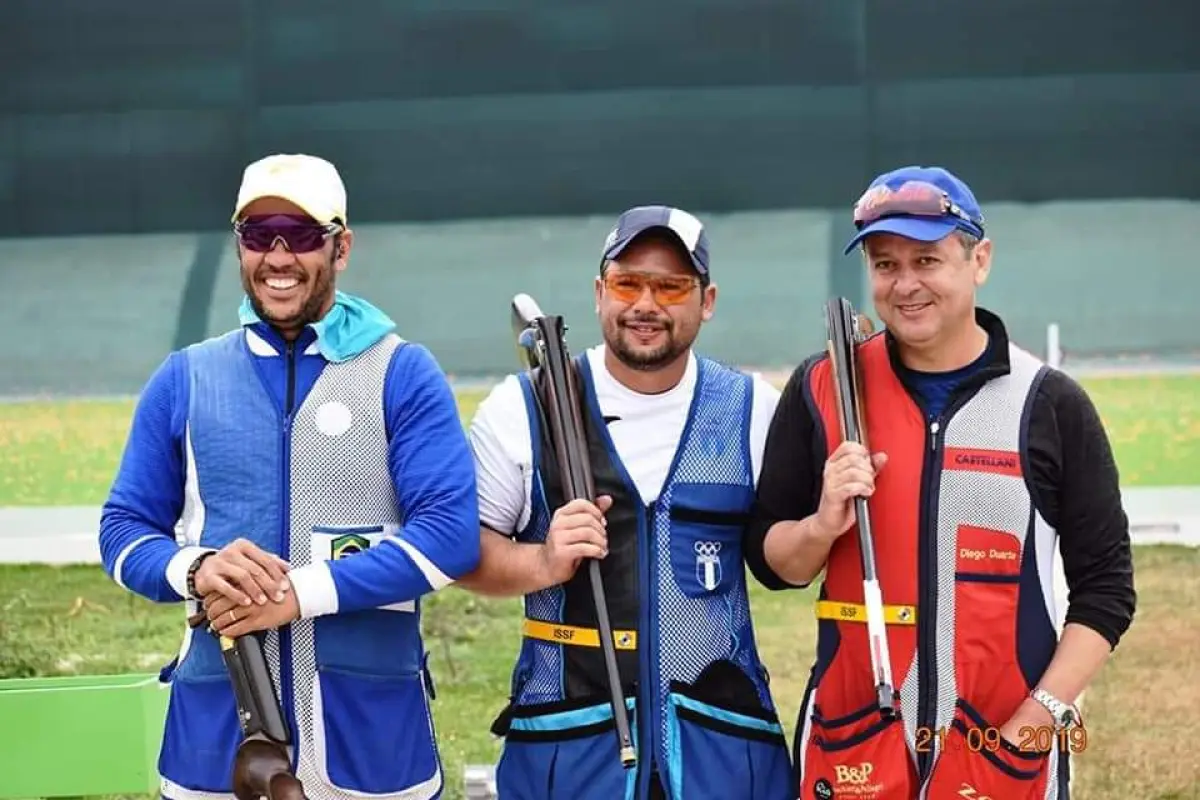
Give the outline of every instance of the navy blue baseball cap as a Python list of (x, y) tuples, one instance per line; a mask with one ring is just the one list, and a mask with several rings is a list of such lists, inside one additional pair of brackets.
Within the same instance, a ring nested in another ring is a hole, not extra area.
[(873, 180), (855, 207), (854, 214), (858, 231), (844, 249), (847, 254), (866, 237), (874, 233), (890, 233), (925, 242), (938, 241), (958, 229), (982, 238), (984, 234), (982, 211), (972, 191), (967, 184), (946, 169), (939, 167), (906, 166), (880, 175)]
[(602, 258), (604, 262), (618, 258), (633, 240), (643, 233), (656, 228), (664, 229), (674, 234), (687, 252), (697, 273), (704, 279), (709, 278), (709, 248), (707, 234), (701, 221), (690, 213), (677, 208), (659, 205), (633, 207), (620, 215), (615, 226), (606, 239)]

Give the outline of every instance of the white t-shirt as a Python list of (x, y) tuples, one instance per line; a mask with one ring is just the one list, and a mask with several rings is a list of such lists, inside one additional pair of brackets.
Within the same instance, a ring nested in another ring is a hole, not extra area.
[[(682, 381), (667, 392), (651, 395), (636, 393), (617, 381), (605, 367), (603, 344), (586, 351), (602, 416), (609, 421), (608, 430), (619, 457), (647, 505), (657, 499), (662, 488), (681, 437), (696, 386), (697, 360), (691, 352)], [(531, 434), (523, 393), (517, 376), (511, 374), (491, 391), (478, 408), (468, 431), (476, 465), (481, 522), (493, 530), (510, 535), (524, 527), (529, 520), (533, 472)], [(753, 377), (750, 442), (754, 482), (758, 480), (766, 437), (781, 392), (755, 373)]]

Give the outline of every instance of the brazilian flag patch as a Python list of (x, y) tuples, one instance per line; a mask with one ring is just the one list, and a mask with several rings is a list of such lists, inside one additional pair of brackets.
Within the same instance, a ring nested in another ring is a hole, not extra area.
[(337, 560), (369, 549), (370, 543), (368, 539), (359, 534), (352, 533), (339, 536), (331, 541), (331, 559)]

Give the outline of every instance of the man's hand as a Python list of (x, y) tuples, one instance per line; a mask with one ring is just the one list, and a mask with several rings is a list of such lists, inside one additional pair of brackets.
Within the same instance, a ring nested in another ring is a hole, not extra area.
[(880, 452), (870, 456), (862, 445), (852, 442), (843, 442), (829, 457), (824, 465), (823, 487), (815, 522), (821, 532), (831, 539), (837, 539), (855, 523), (854, 498), (859, 496), (868, 497), (874, 493), (874, 478), (887, 462), (887, 454)]
[(1022, 729), (1030, 729), (1039, 730), (1052, 727), (1054, 723), (1054, 719), (1046, 708), (1031, 698), (1026, 698), (1014, 714), (999, 730), (1000, 736), (1015, 747), (1019, 747), (1024, 741), (1027, 747), (1031, 737), (1021, 734)]
[(609, 495), (599, 496), (595, 504), (582, 499), (570, 501), (555, 512), (540, 553), (540, 561), (547, 585), (552, 586), (564, 583), (573, 576), (583, 558), (603, 559), (608, 553), (604, 513), (611, 507), (613, 500)]
[(287, 562), (275, 555), (267, 552), (246, 539), (238, 539), (203, 561), (195, 576), (196, 591), (206, 599), (214, 593), (227, 598), (237, 604), (247, 606), (254, 602), (264, 606), (269, 595), (277, 603), (282, 602), (289, 586), (285, 573), (291, 568)]
[(294, 621), (300, 617), (299, 603), (295, 592), (286, 592), (280, 602), (265, 604), (246, 606), (218, 593), (213, 593), (206, 596), (204, 602), (205, 611), (213, 631), (223, 636), (233, 638), (254, 632), (275, 629)]

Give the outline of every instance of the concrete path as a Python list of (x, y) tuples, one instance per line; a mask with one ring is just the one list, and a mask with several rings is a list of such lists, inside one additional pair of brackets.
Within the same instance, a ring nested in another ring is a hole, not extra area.
[(0, 508), (0, 563), (42, 563), (46, 564), (99, 563), (100, 557), (97, 541), (100, 511), (98, 507), (14, 507)]
[[(100, 563), (96, 537), (100, 511), (98, 507), (0, 507), (0, 563)], [(1135, 544), (1174, 543), (1200, 547), (1200, 487), (1141, 488), (1125, 490), (1124, 500), (1131, 523), (1131, 534)]]

